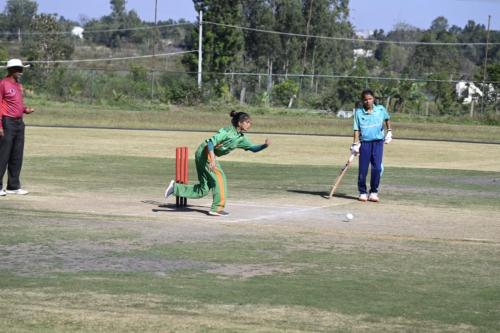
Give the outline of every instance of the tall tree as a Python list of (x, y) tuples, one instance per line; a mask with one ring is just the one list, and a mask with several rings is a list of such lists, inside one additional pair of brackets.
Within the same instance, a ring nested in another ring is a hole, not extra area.
[(19, 41), (21, 41), (21, 32), (29, 28), (30, 24), (38, 9), (38, 5), (36, 1), (30, 0), (7, 0), (5, 10), (5, 14), (7, 18), (7, 24), (10, 32), (16, 34)]
[(145, 35), (143, 31), (136, 31), (128, 30), (126, 29), (140, 27), (143, 23), (135, 10), (126, 11), (126, 0), (110, 0), (110, 5), (112, 11), (110, 15), (104, 16), (97, 20), (90, 20), (85, 26), (85, 30), (109, 30), (97, 33), (94, 33), (89, 36), (94, 42), (108, 46), (108, 47), (117, 48), (121, 46), (123, 41), (138, 43), (142, 42), (152, 35), (151, 39), (156, 38), (158, 31), (151, 32), (150, 36)]
[(126, 0), (110, 0), (111, 10), (112, 8), (112, 13), (111, 15), (116, 19), (121, 19), (125, 17), (126, 15)]
[[(421, 41), (426, 43), (417, 46), (412, 58), (413, 62), (407, 66), (406, 70), (410, 75), (422, 77), (425, 74), (439, 73), (439, 77), (445, 73), (444, 70), (448, 73), (448, 79), (457, 78), (460, 66), (458, 47), (454, 45), (445, 45), (447, 44), (457, 42), (457, 39), (455, 35), (446, 30), (448, 25), (446, 19), (442, 17), (438, 17), (433, 22), (430, 29), (423, 34)], [(432, 43), (439, 43), (443, 43), (443, 45), (430, 44)]]
[[(30, 35), (23, 39), (21, 55), (29, 60), (46, 61), (62, 60), (70, 58), (74, 50), (72, 39), (73, 37), (62, 34), (63, 30), (63, 26), (58, 20), (56, 14), (39, 14), (34, 17), (30, 25), (30, 30), (37, 33), (36, 35)], [(26, 72), (27, 79), (32, 80), (35, 85), (50, 85), (48, 78), (51, 72), (57, 65), (48, 63), (36, 65), (32, 70)], [(60, 82), (56, 83), (63, 89), (65, 85)]]
[[(241, 63), (244, 44), (243, 34), (241, 30), (222, 25), (240, 25), (242, 21), (242, 11), (241, 0), (193, 0), (194, 6), (197, 12), (203, 11), (203, 21), (212, 23), (206, 23), (203, 27), (203, 71), (205, 72), (204, 79), (213, 80), (216, 91), (218, 95), (222, 95), (227, 87), (227, 82), (222, 74), (233, 71), (238, 64)], [(184, 58), (184, 62), (193, 70), (197, 69), (198, 58), (192, 54)], [(189, 41), (192, 48), (198, 48), (198, 37), (199, 33), (198, 28), (195, 28)]]
[[(302, 14), (302, 4), (301, 0), (275, 0), (273, 3), (273, 11), (275, 15), (275, 26), (273, 30), (281, 32), (296, 34), (304, 34), (304, 20)], [(303, 39), (300, 37), (292, 36), (282, 34), (284, 35), (280, 35), (280, 46), (276, 51), (276, 64), (272, 66), (280, 73), (287, 75), (289, 73), (301, 73), (301, 65), (300, 61), (301, 57), (301, 50), (303, 46)]]
[(39, 14), (34, 17), (30, 25), (30, 29), (37, 34), (24, 39), (21, 54), (30, 60), (41, 60), (48, 61), (68, 59), (71, 57), (74, 49), (71, 39), (72, 37), (60, 34), (63, 30), (63, 26), (58, 20), (56, 14)]
[[(309, 25), (309, 34), (318, 36), (343, 37), (349, 38), (354, 36), (352, 27), (348, 21), (349, 11), (347, 0), (306, 0), (304, 3), (304, 15), (313, 18)], [(336, 73), (343, 72), (352, 67), (352, 44), (344, 41), (339, 41), (316, 38), (311, 38), (303, 55), (304, 72), (309, 74), (324, 73)], [(315, 81), (311, 80), (311, 89)]]
[[(267, 67), (269, 60), (274, 61), (275, 53), (279, 46), (279, 37), (275, 34), (271, 34), (253, 30), (245, 31), (245, 52), (246, 62), (251, 64), (261, 71)], [(273, 30), (275, 26), (275, 18), (272, 5), (273, 1), (267, 0), (242, 0), (244, 21), (246, 26), (252, 29), (269, 30)]]

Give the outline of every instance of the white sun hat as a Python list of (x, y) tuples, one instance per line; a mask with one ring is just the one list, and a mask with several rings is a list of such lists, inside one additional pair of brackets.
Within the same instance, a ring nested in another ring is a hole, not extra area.
[(19, 59), (9, 59), (7, 63), (6, 68), (18, 67), (27, 68), (25, 67), (30, 67), (30, 65), (23, 65), (22, 61)]

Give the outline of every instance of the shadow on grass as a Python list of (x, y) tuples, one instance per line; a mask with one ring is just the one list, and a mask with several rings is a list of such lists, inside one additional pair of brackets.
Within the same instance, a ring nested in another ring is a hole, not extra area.
[[(157, 208), (153, 208), (152, 211), (155, 212), (176, 212), (180, 211), (189, 212), (198, 212), (207, 215), (208, 213), (206, 206), (192, 205), (185, 206), (181, 207), (177, 207), (175, 203), (168, 203), (160, 202), (152, 200), (143, 200), (142, 203), (153, 205), (159, 207)], [(200, 209), (199, 207), (203, 207), (205, 209)]]
[[(296, 190), (287, 190), (287, 192), (289, 192), (301, 194), (305, 194), (315, 196), (320, 196), (326, 199), (329, 199), (329, 192), (321, 191), (314, 191)], [(332, 196), (334, 197), (343, 198), (348, 199), (357, 200), (357, 196), (353, 196), (343, 193), (337, 193)]]

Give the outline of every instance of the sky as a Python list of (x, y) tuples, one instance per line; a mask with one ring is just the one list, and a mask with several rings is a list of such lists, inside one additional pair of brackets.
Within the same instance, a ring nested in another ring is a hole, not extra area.
[[(440, 15), (447, 18), (450, 25), (456, 25), (463, 28), (469, 19), (487, 26), (488, 20), (488, 15), (491, 15), (491, 29), (500, 31), (500, 0), (380, 0), (376, 1), (370, 0), (350, 0), (350, 19), (356, 30), (364, 31), (378, 29), (383, 29), (387, 32), (393, 29), (394, 25), (398, 23), (406, 23), (419, 28), (425, 29), (429, 28), (433, 20)], [(78, 21), (82, 15), (88, 18), (98, 18), (111, 12), (109, 0), (36, 0), (39, 6), (39, 13), (57, 13), (69, 19)], [(165, 20), (170, 18), (176, 20), (183, 18), (194, 22), (197, 16), (194, 9), (192, 0), (158, 0), (158, 20)], [(143, 20), (154, 21), (155, 0), (127, 0), (127, 10), (135, 9)], [(0, 0), (0, 10), (4, 10), (6, 0)]]

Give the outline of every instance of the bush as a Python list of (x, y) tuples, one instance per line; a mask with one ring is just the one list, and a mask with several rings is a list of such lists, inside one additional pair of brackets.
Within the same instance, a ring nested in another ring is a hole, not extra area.
[(289, 102), (291, 98), (296, 98), (299, 90), (299, 85), (294, 81), (290, 80), (286, 80), (278, 84), (273, 87), (273, 99), (278, 105), (283, 106), (288, 106)]
[(164, 92), (160, 98), (162, 102), (174, 104), (194, 105), (198, 103), (201, 99), (201, 95), (196, 82), (193, 78), (188, 76), (174, 77), (169, 74), (164, 74), (160, 79), (160, 84), (162, 85)]

